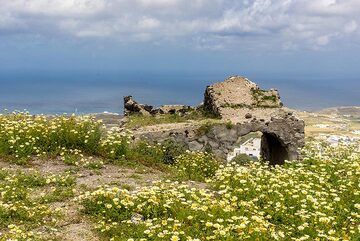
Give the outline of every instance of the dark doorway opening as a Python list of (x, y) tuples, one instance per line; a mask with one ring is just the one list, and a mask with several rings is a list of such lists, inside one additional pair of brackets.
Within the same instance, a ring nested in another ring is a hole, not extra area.
[(289, 155), (287, 149), (280, 139), (274, 134), (270, 133), (263, 133), (262, 139), (261, 142), (261, 154), (262, 158), (270, 163), (270, 165), (281, 165), (285, 163), (285, 160), (289, 160)]

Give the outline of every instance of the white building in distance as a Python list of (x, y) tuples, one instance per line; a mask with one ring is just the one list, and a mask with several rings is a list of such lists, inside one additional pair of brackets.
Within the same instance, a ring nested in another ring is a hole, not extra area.
[(261, 139), (262, 138), (252, 138), (242, 144), (239, 148), (235, 148), (233, 152), (228, 154), (227, 161), (230, 161), (238, 155), (241, 154), (245, 154), (251, 157), (255, 157), (260, 160)]

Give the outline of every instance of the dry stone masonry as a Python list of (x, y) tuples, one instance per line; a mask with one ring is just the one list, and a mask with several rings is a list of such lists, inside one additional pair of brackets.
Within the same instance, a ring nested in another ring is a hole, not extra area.
[(270, 117), (269, 113), (277, 112), (283, 105), (280, 99), (278, 91), (274, 89), (268, 90), (261, 90), (257, 85), (246, 78), (237, 76), (229, 78), (223, 82), (217, 83), (206, 88), (204, 102), (204, 107), (208, 110), (221, 117), (224, 119), (238, 121), (242, 119), (249, 119), (253, 116), (259, 116), (266, 118)]
[[(168, 125), (172, 128), (156, 128), (140, 130), (135, 134), (139, 138), (146, 138), (155, 142), (160, 142), (169, 139), (186, 144), (190, 150), (211, 150), (216, 154), (224, 158), (236, 148), (239, 147), (240, 141), (242, 137), (250, 133), (259, 131), (263, 133), (261, 143), (261, 157), (272, 164), (283, 164), (285, 160), (295, 160), (300, 158), (299, 149), (304, 146), (304, 121), (299, 119), (290, 111), (283, 107), (278, 91), (273, 89), (269, 90), (262, 90), (254, 83), (244, 77), (234, 76), (224, 81), (207, 87), (204, 96), (203, 108), (215, 115), (220, 117), (222, 121), (209, 124), (198, 124)], [(190, 109), (190, 107), (174, 108), (167, 108), (172, 110), (160, 112), (161, 108), (157, 109), (150, 108), (145, 105), (140, 105), (131, 98), (125, 97), (125, 115), (133, 112), (146, 114), (163, 113), (180, 113)]]
[(148, 105), (140, 104), (134, 100), (132, 96), (128, 96), (124, 97), (124, 112), (125, 116), (127, 116), (133, 114), (140, 114), (148, 116), (162, 114), (184, 114), (188, 112), (193, 109), (189, 106), (181, 105), (164, 105), (158, 108), (154, 108), (153, 106)]

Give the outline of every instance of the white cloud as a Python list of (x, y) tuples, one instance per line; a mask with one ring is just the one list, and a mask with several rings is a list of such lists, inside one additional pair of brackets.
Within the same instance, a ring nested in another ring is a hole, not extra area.
[(360, 1), (356, 0), (248, 0), (244, 1), (230, 0), (84, 0), (0, 0), (0, 35), (20, 33), (41, 35), (45, 36), (60, 35), (85, 38), (97, 37), (104, 38), (112, 38), (122, 41), (182, 41), (199, 48), (226, 49), (226, 46), (243, 46), (250, 49), (252, 45), (273, 49), (278, 46), (287, 49), (312, 48), (317, 46), (328, 47), (333, 40), (342, 41), (347, 41), (351, 38), (350, 34), (358, 32)]
[(141, 19), (140, 20), (138, 23), (138, 27), (141, 29), (147, 30), (150, 29), (154, 29), (160, 27), (161, 22), (157, 20), (157, 19), (149, 17), (143, 17), (145, 18)]
[(344, 32), (347, 33), (352, 33), (356, 31), (358, 26), (356, 22), (354, 21), (355, 20), (351, 21), (345, 24), (344, 28)]
[(321, 36), (316, 39), (316, 43), (321, 46), (326, 45), (329, 43), (329, 36)]
[(16, 15), (40, 15), (53, 17), (55, 16), (64, 17), (83, 16), (87, 16), (95, 14), (105, 9), (107, 5), (107, 1), (92, 0), (15, 0), (9, 1), (5, 0), (1, 0), (0, 4), (2, 11), (8, 11)]

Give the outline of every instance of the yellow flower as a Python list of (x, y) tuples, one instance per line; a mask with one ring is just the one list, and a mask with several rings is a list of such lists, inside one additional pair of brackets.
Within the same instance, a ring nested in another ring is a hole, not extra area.
[(173, 235), (170, 240), (173, 241), (179, 241), (180, 239), (178, 236), (174, 235)]

